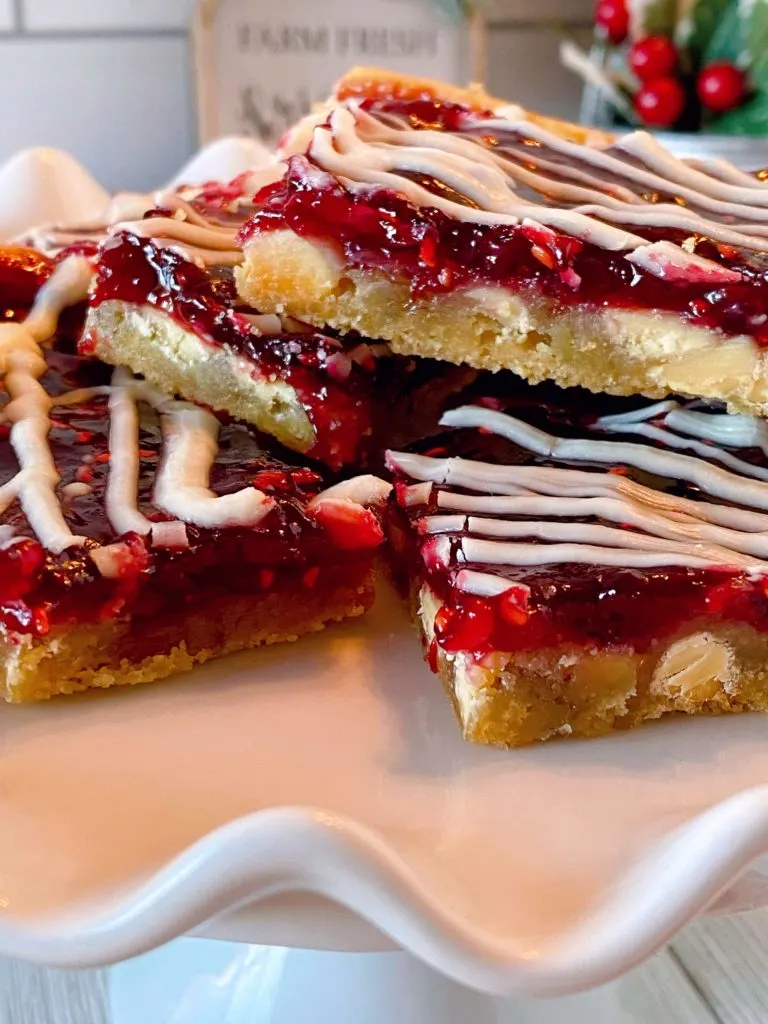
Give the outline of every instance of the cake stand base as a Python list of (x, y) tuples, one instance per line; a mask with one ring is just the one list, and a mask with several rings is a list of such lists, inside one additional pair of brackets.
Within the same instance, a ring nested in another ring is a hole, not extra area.
[[(405, 953), (328, 953), (197, 939), (181, 939), (153, 952), (109, 969), (110, 1024), (154, 1024), (173, 1020), (174, 1024), (404, 1024), (644, 1024), (661, 1019), (676, 1021), (674, 1002), (644, 980), (643, 968), (616, 982), (584, 994), (557, 999), (533, 1000), (500, 999), (468, 990), (438, 974)], [(659, 1017), (666, 1007), (667, 1017)]]

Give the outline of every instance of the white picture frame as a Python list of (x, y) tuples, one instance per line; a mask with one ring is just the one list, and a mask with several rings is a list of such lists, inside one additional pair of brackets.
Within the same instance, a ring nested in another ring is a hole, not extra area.
[(327, 96), (333, 83), (350, 67), (358, 64), (377, 65), (408, 73), (443, 79), (458, 84), (484, 79), (485, 28), (479, 12), (457, 22), (430, 0), (278, 0), (198, 0), (194, 25), (194, 49), (199, 133), (201, 145), (223, 135), (250, 134), (271, 146), (311, 105)]

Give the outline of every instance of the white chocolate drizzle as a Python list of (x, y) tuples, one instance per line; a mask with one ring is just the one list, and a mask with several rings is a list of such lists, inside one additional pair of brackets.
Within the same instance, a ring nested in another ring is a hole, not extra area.
[(363, 474), (330, 486), (319, 494), (309, 503), (310, 507), (322, 501), (333, 500), (347, 501), (362, 505), (374, 505), (385, 500), (391, 490), (391, 485), (373, 475)]
[(210, 473), (218, 452), (219, 422), (211, 412), (187, 402), (170, 398), (125, 368), (116, 368), (109, 390), (110, 431), (109, 440), (110, 465), (105, 494), (106, 515), (117, 534), (133, 531), (145, 535), (151, 532), (154, 524), (139, 511), (137, 504), (139, 467), (139, 402), (155, 408), (160, 418), (164, 447), (155, 481), (153, 500), (156, 507), (183, 522), (203, 528), (254, 527), (268, 514), (274, 503), (265, 493), (251, 486), (220, 497), (209, 488)]
[[(491, 225), (517, 225), (527, 220), (612, 251), (625, 251), (629, 260), (664, 279), (702, 280), (712, 284), (738, 281), (741, 274), (671, 241), (658, 244), (643, 234), (648, 228), (689, 232), (695, 246), (698, 237), (758, 252), (768, 252), (768, 184), (721, 161), (708, 163), (677, 159), (646, 132), (634, 132), (611, 146), (600, 140), (574, 142), (528, 120), (520, 108), (499, 108), (492, 118), (468, 117), (463, 130), (414, 129), (405, 118), (389, 112), (376, 115), (361, 108), (360, 99), (347, 99), (320, 115), (305, 151), (319, 170), (337, 177), (350, 191), (391, 188), (418, 206), (434, 207), (456, 220)], [(288, 156), (307, 140), (306, 134), (289, 139), (289, 148), (281, 155)]]
[(47, 367), (42, 346), (56, 331), (59, 315), (65, 307), (85, 299), (93, 272), (87, 260), (76, 255), (65, 259), (41, 290), (29, 315), (24, 323), (0, 325), (0, 368), (10, 400), (2, 409), (3, 420), (10, 424), (10, 441), (19, 463), (19, 471), (0, 488), (0, 513), (18, 499), (37, 539), (53, 555), (87, 543), (87, 538), (71, 533), (63, 514), (62, 504), (91, 490), (76, 482), (60, 488), (61, 480), (50, 445), (51, 411), (54, 407), (82, 404), (100, 395), (107, 395), (110, 413), (109, 464), (105, 498), (107, 520), (118, 535), (131, 531), (148, 535), (154, 525), (138, 510), (139, 442), (139, 418), (137, 404), (143, 401), (159, 413), (165, 445), (155, 483), (154, 500), (158, 508), (184, 522), (205, 528), (257, 526), (273, 505), (271, 498), (252, 486), (220, 497), (209, 489), (209, 475), (218, 450), (218, 421), (209, 411), (170, 398), (124, 369), (115, 369), (110, 386), (76, 390), (52, 398), (39, 382)]
[[(152, 241), (161, 248), (171, 248), (200, 265), (234, 266), (242, 262), (242, 251), (236, 241), (238, 231), (253, 212), (252, 198), (261, 187), (281, 177), (284, 168), (279, 163), (251, 172), (242, 184), (243, 193), (234, 199), (222, 211), (193, 203), (201, 190), (187, 187), (176, 190), (166, 189), (150, 194), (117, 194), (103, 217), (92, 223), (74, 226), (47, 224), (38, 226), (18, 237), (15, 241), (35, 248), (53, 257), (70, 246), (85, 242), (101, 244), (108, 238), (127, 232)], [(159, 215), (144, 217), (154, 209), (170, 212)]]
[(627, 442), (617, 442), (587, 439), (565, 439), (556, 437), (506, 414), (480, 407), (467, 406), (446, 413), (441, 422), (445, 425), (459, 427), (481, 427), (499, 435), (539, 455), (558, 461), (591, 462), (614, 466), (618, 463), (631, 465), (647, 472), (687, 481), (717, 498), (768, 510), (768, 483), (749, 480), (710, 464), (701, 459)]
[(736, 472), (768, 482), (768, 468), (747, 462), (716, 446), (712, 442), (733, 446), (759, 448), (768, 456), (768, 428), (763, 420), (743, 415), (701, 413), (683, 408), (675, 401), (668, 401), (628, 414), (601, 417), (595, 424), (597, 430), (642, 436), (675, 449), (688, 449), (705, 459), (714, 459)]
[(155, 484), (154, 501), (158, 507), (184, 521), (203, 527), (212, 528), (228, 526), (251, 527), (257, 525), (274, 505), (274, 501), (257, 488), (248, 488), (218, 497), (209, 488), (210, 473), (218, 450), (218, 420), (208, 411), (185, 402), (163, 399), (159, 407), (165, 444), (165, 450)]
[(232, 266), (242, 262), (242, 251), (236, 244), (237, 233), (245, 219), (236, 224), (225, 225), (204, 217), (188, 203), (173, 193), (156, 196), (156, 206), (163, 208), (171, 208), (175, 211), (173, 216), (152, 216), (132, 221), (121, 221), (108, 228), (105, 236), (110, 237), (123, 233), (129, 233), (152, 241), (159, 246), (176, 250), (185, 257), (206, 265)]
[(145, 536), (151, 531), (151, 522), (138, 510), (137, 501), (140, 459), (139, 454), (139, 414), (135, 399), (129, 388), (132, 377), (130, 371), (116, 367), (112, 377), (112, 388), (109, 398), (110, 428), (109, 435), (110, 466), (105, 493), (105, 506), (108, 519), (118, 534), (134, 531)]
[(56, 491), (61, 479), (55, 464), (49, 443), (51, 400), (38, 380), (48, 368), (40, 346), (56, 331), (59, 315), (64, 308), (86, 298), (92, 272), (86, 260), (74, 256), (62, 264), (41, 289), (24, 324), (0, 324), (0, 368), (10, 400), (3, 410), (3, 418), (11, 424), (10, 439), (19, 463), (19, 472), (0, 488), (0, 512), (5, 511), (15, 500), (19, 500), (30, 525), (44, 547), (57, 555), (69, 547), (85, 543), (84, 537), (74, 535), (65, 521)]
[[(120, 541), (101, 547), (69, 530), (63, 511), (73, 500), (91, 493), (91, 486), (77, 480), (62, 486), (50, 443), (51, 409), (85, 404), (101, 396), (107, 400), (110, 419), (105, 504), (106, 518), (118, 537), (131, 531), (151, 538), (156, 547), (184, 548), (189, 544), (185, 524), (206, 528), (256, 528), (274, 506), (274, 500), (253, 486), (220, 496), (210, 489), (210, 474), (218, 453), (219, 421), (208, 410), (167, 396), (123, 367), (115, 369), (109, 385), (78, 389), (50, 397), (39, 382), (47, 368), (42, 346), (55, 334), (61, 310), (86, 298), (93, 271), (87, 259), (72, 255), (63, 261), (40, 291), (28, 317), (22, 324), (0, 324), (0, 372), (10, 399), (0, 412), (1, 419), (10, 425), (10, 440), (19, 464), (18, 472), (0, 487), (0, 514), (18, 500), (34, 533), (42, 545), (54, 555), (90, 543), (93, 562), (104, 575), (117, 574), (125, 545)], [(152, 522), (138, 508), (140, 457), (140, 403), (151, 407), (158, 415), (164, 443), (154, 483), (153, 502), (157, 509), (175, 518), (170, 522)], [(309, 504), (337, 500), (358, 506), (377, 503), (388, 493), (389, 486), (374, 476), (362, 476), (327, 489)], [(0, 525), (0, 543), (13, 543), (15, 532)]]
[[(601, 417), (593, 426), (594, 431), (639, 435), (648, 442), (556, 437), (508, 414), (480, 406), (465, 406), (445, 413), (440, 424), (457, 428), (476, 428), (505, 438), (533, 454), (562, 465), (499, 465), (456, 457), (438, 458), (400, 452), (387, 452), (388, 467), (411, 482), (400, 493), (400, 501), (412, 514), (424, 506), (425, 514), (417, 523), (420, 533), (432, 538), (424, 547), (424, 559), (447, 565), (456, 586), (471, 593), (492, 596), (516, 584), (500, 575), (505, 569), (572, 563), (634, 568), (673, 566), (738, 570), (754, 575), (768, 574), (768, 470), (719, 447), (759, 449), (768, 454), (768, 429), (762, 420), (703, 411), (668, 399), (627, 413)], [(688, 483), (701, 492), (702, 500), (680, 497), (629, 478), (620, 467), (630, 467), (657, 476)]]

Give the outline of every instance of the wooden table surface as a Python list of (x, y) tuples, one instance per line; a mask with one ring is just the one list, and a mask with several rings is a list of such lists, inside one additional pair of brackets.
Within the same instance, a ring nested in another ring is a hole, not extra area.
[[(285, 1011), (285, 1001), (274, 1000), (274, 973), (266, 1013), (257, 1006), (264, 990), (264, 959), (254, 973), (258, 948), (191, 940), (182, 941), (114, 969), (77, 972), (47, 970), (9, 960), (0, 960), (0, 1024), (246, 1024), (333, 1024), (352, 1020), (337, 992), (335, 1010), (320, 997), (311, 1009)], [(597, 991), (563, 999), (525, 1002), (494, 1001), (490, 1014), (485, 1007), (480, 1016), (497, 1024), (697, 1024), (768, 1024), (768, 911), (752, 912), (730, 917), (702, 919), (687, 928), (665, 951), (617, 982)], [(252, 987), (240, 1001), (240, 1010), (201, 1010), (206, 983), (221, 992), (222, 986), (239, 987), (243, 997), (243, 976)], [(440, 980), (441, 1000), (449, 1000), (451, 1021), (465, 1018), (455, 1007), (465, 991)], [(337, 958), (323, 962), (338, 965), (343, 954), (305, 954), (285, 952), (285, 956)], [(411, 980), (428, 971), (413, 962)], [(234, 951), (234, 960), (222, 959), (222, 946)], [(477, 1024), (477, 1015), (467, 1009), (467, 1024)], [(354, 1016), (354, 1024), (369, 1024), (366, 1018)], [(445, 1021), (445, 1013), (436, 1013), (435, 1023)], [(418, 1024), (433, 1024), (421, 1014)], [(242, 1015), (243, 1002), (251, 1007)]]

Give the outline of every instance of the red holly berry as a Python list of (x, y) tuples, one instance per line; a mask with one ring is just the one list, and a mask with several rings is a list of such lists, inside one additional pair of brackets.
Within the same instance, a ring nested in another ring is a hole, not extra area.
[(670, 75), (677, 63), (677, 52), (675, 46), (669, 38), (662, 36), (650, 36), (640, 39), (633, 43), (630, 51), (629, 62), (633, 72), (643, 83), (653, 79)]
[(635, 96), (634, 103), (634, 110), (644, 123), (653, 127), (666, 128), (672, 126), (681, 115), (685, 105), (685, 93), (679, 82), (673, 77), (668, 76), (658, 78), (644, 84)]
[(627, 36), (629, 25), (629, 18), (626, 0), (598, 0), (595, 12), (595, 22), (604, 32), (612, 43), (617, 44), (622, 42)]
[(746, 83), (744, 73), (738, 68), (727, 62), (712, 63), (700, 72), (697, 81), (697, 91), (702, 104), (711, 110), (720, 113), (728, 111), (739, 105), (744, 98), (746, 91)]

